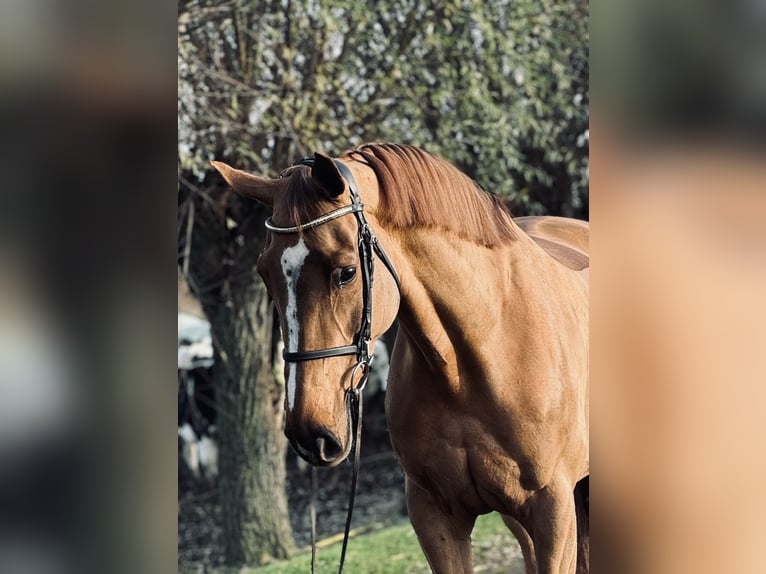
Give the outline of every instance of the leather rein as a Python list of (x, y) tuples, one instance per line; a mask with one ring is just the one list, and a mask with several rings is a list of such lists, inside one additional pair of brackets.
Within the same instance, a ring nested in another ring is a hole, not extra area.
[[(401, 293), (400, 280), (390, 260), (385, 253), (367, 222), (355, 179), (347, 166), (335, 158), (334, 164), (348, 184), (351, 203), (298, 226), (277, 226), (270, 217), (265, 223), (266, 228), (273, 233), (286, 234), (300, 233), (351, 213), (356, 217), (358, 231), (358, 246), (362, 280), (363, 308), (361, 324), (354, 344), (315, 350), (288, 352), (286, 348), (283, 353), (284, 362), (300, 362), (340, 356), (355, 355), (357, 363), (352, 371), (350, 385), (345, 396), (354, 429), (354, 456), (351, 489), (338, 574), (342, 573), (349, 536), (359, 469), (363, 402), (360, 396), (367, 382), (374, 355), (371, 351), (372, 304), (374, 265), (374, 255), (377, 254), (390, 273)], [(316, 467), (312, 467), (312, 498), (311, 502), (312, 550), (311, 572), (315, 573), (316, 563)], [(313, 166), (315, 158), (304, 158), (293, 165)], [(358, 371), (362, 373), (359, 384), (353, 385)]]

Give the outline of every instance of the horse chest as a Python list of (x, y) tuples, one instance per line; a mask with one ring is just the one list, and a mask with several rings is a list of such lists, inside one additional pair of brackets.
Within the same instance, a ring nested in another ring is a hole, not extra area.
[[(394, 351), (386, 401), (391, 441), (408, 478), (430, 493), (445, 506), (459, 505), (479, 514), (494, 510), (513, 515), (532, 493), (547, 485), (569, 446), (577, 418), (573, 407), (576, 397), (568, 362), (558, 360), (560, 348), (541, 343), (542, 327), (550, 328), (543, 315), (531, 317), (531, 324), (541, 328), (521, 332), (504, 346), (503, 365), (498, 364), (498, 356), (486, 357), (469, 349), (451, 347), (453, 360), (441, 365), (429, 360), (420, 341), (399, 337)], [(519, 364), (526, 370), (521, 374)]]
[(500, 443), (480, 420), (442, 405), (437, 409), (432, 402), (428, 409), (417, 409), (414, 402), (403, 401), (397, 406), (389, 405), (389, 427), (393, 446), (408, 478), (430, 493), (449, 511), (458, 506), (481, 514), (494, 509), (509, 514), (523, 504), (530, 492), (522, 488), (524, 465), (520, 464), (513, 452)]

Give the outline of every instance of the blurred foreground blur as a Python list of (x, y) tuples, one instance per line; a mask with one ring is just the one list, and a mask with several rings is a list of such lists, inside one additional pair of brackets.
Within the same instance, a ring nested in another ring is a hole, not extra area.
[(599, 571), (662, 573), (764, 572), (766, 557), (762, 547), (766, 501), (761, 479), (766, 468), (766, 419), (763, 415), (766, 381), (764, 325), (766, 321), (766, 171), (764, 131), (766, 114), (765, 36), (766, 11), (763, 3), (632, 2), (592, 9), (593, 112), (591, 116), (592, 344), (594, 494), (592, 512), (593, 563)]
[(143, 11), (140, 3), (12, 1), (0, 5), (0, 312), (0, 573), (167, 572), (175, 568), (175, 357), (175, 78), (174, 5), (154, 3)]
[[(593, 282), (592, 301), (593, 457), (595, 469), (594, 540), (605, 539), (596, 557), (611, 565), (606, 571), (663, 573), (762, 572), (766, 559), (761, 547), (766, 498), (761, 487), (765, 459), (763, 401), (766, 394), (765, 339), (766, 309), (766, 165), (747, 152), (734, 153), (729, 147), (712, 144), (655, 149), (636, 148), (601, 129), (593, 129)], [(608, 547), (622, 553), (605, 556)]]

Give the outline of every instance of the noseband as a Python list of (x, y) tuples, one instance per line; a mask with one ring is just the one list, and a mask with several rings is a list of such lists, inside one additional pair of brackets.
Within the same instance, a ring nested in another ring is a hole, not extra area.
[[(354, 377), (358, 370), (362, 369), (363, 375), (359, 391), (366, 383), (366, 376), (375, 354), (370, 353), (372, 313), (372, 293), (374, 269), (374, 253), (378, 255), (396, 282), (397, 288), (401, 291), (400, 281), (394, 268), (367, 222), (364, 213), (364, 206), (360, 198), (354, 177), (346, 165), (336, 159), (334, 163), (348, 184), (351, 198), (351, 204), (332, 211), (310, 221), (294, 227), (284, 227), (275, 225), (270, 217), (264, 225), (273, 233), (290, 234), (313, 228), (343, 216), (353, 213), (357, 221), (358, 231), (358, 245), (362, 278), (363, 306), (362, 320), (354, 344), (315, 350), (293, 352), (283, 351), (283, 357), (286, 362), (301, 362), (339, 356), (355, 355), (357, 360), (351, 379), (353, 385)], [(306, 158), (295, 164), (312, 166), (315, 158)]]

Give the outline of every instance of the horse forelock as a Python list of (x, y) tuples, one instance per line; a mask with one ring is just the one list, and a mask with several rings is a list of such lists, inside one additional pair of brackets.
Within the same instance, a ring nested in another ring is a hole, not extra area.
[(361, 160), (373, 170), (379, 182), (380, 202), (375, 214), (383, 227), (399, 230), (418, 228), (440, 228), (450, 231), (467, 240), (489, 247), (501, 245), (513, 240), (518, 236), (508, 210), (498, 197), (483, 190), (471, 179), (445, 160), (414, 146), (390, 144), (367, 144), (346, 153), (344, 157)]
[(279, 222), (286, 225), (298, 226), (303, 222), (323, 214), (329, 210), (329, 206), (334, 206), (339, 202), (328, 196), (326, 191), (316, 184), (311, 176), (311, 168), (307, 166), (296, 166), (283, 173), (287, 181), (286, 189), (284, 195), (284, 208), (290, 221)]

